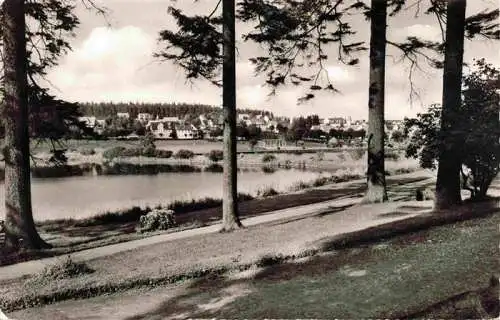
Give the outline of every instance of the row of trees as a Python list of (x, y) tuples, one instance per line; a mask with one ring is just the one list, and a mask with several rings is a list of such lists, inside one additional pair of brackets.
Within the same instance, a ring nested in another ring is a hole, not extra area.
[[(477, 35), (498, 39), (498, 9), (465, 18), (466, 0), (428, 1), (427, 13), (435, 15), (439, 22), (446, 22), (446, 36), (443, 42), (430, 42), (411, 37), (401, 44), (386, 39), (387, 14), (397, 15), (408, 2), (404, 0), (371, 0), (371, 7), (358, 0), (241, 0), (236, 8), (235, 0), (220, 0), (216, 6), (222, 5), (222, 16), (216, 16), (217, 10), (206, 16), (189, 16), (172, 7), (168, 10), (176, 20), (179, 28), (175, 32), (168, 30), (160, 32), (160, 39), (169, 45), (155, 56), (174, 61), (184, 69), (188, 79), (205, 78), (222, 88), (224, 136), (223, 229), (230, 230), (241, 227), (238, 215), (237, 196), (236, 129), (235, 20), (254, 24), (255, 28), (243, 36), (245, 41), (252, 41), (267, 49), (266, 55), (251, 58), (257, 72), (265, 74), (267, 84), (274, 90), (285, 84), (308, 87), (299, 102), (313, 99), (319, 90), (334, 92), (338, 91), (327, 78), (324, 83), (320, 80), (325, 71), (323, 67), (330, 51), (337, 53), (337, 58), (349, 65), (356, 65), (359, 61), (356, 54), (368, 50), (364, 43), (348, 40), (355, 32), (344, 18), (361, 13), (370, 20), (371, 30), (369, 49), (370, 62), (368, 151), (366, 201), (375, 202), (387, 200), (384, 171), (384, 118), (385, 48), (387, 43), (401, 50), (403, 55), (414, 67), (418, 57), (424, 57), (432, 66), (444, 68), (443, 87), (443, 103), (440, 119), (440, 139), (438, 145), (438, 171), (436, 208), (440, 209), (460, 204), (460, 152), (463, 136), (456, 133), (458, 124), (454, 122), (462, 104), (461, 89), (464, 37), (472, 38)], [(73, 13), (74, 5), (71, 1), (3, 0), (1, 29), (3, 69), (3, 97), (2, 116), (5, 132), (5, 145), (4, 149), (6, 200), (6, 244), (14, 248), (40, 248), (48, 246), (36, 233), (31, 206), (29, 163), (29, 115), (39, 114), (40, 107), (64, 103), (49, 95), (37, 82), (70, 46), (66, 39), (78, 25), (78, 19)], [(84, 4), (102, 13), (90, 0), (81, 0)], [(34, 21), (34, 26), (26, 26), (25, 15)], [(70, 119), (60, 119), (66, 125)]]
[[(440, 131), (445, 142), (439, 144), (439, 165), (436, 189), (436, 208), (441, 209), (460, 204), (460, 163), (457, 149), (461, 144), (460, 137), (454, 134), (457, 124), (452, 121), (461, 104), (461, 85), (464, 37), (473, 38), (478, 35), (498, 40), (498, 10), (487, 11), (465, 18), (466, 0), (429, 1), (425, 12), (436, 16), (437, 20), (446, 31), (443, 42), (434, 42), (410, 37), (400, 44), (387, 39), (387, 15), (397, 15), (408, 2), (404, 0), (372, 0), (369, 7), (362, 1), (331, 1), (323, 0), (297, 1), (288, 0), (256, 1), (245, 0), (239, 3), (237, 18), (246, 23), (255, 22), (255, 30), (243, 35), (244, 40), (253, 41), (268, 49), (267, 55), (252, 58), (257, 73), (264, 73), (267, 77), (266, 82), (274, 90), (281, 85), (290, 83), (296, 85), (309, 84), (308, 91), (299, 101), (306, 101), (313, 98), (318, 90), (337, 91), (329, 81), (321, 86), (318, 81), (332, 44), (337, 44), (338, 58), (348, 65), (356, 65), (360, 60), (353, 53), (367, 50), (363, 42), (349, 42), (348, 36), (355, 33), (345, 19), (355, 11), (361, 12), (370, 20), (371, 30), (369, 49), (369, 91), (368, 112), (369, 116), (367, 180), (368, 190), (364, 200), (368, 202), (387, 201), (384, 161), (384, 135), (385, 60), (387, 43), (401, 50), (403, 58), (410, 61), (412, 72), (418, 65), (418, 58), (423, 57), (432, 67), (443, 68), (443, 105)], [(159, 53), (161, 57), (172, 60), (185, 69), (188, 79), (204, 78), (219, 86), (218, 67), (222, 64), (223, 103), (226, 116), (225, 120), (226, 134), (224, 142), (226, 158), (224, 193), (225, 202), (232, 205), (224, 207), (225, 221), (237, 221), (237, 208), (234, 204), (236, 177), (233, 173), (235, 164), (232, 155), (235, 133), (234, 106), (234, 42), (235, 6), (234, 1), (222, 0), (222, 19), (212, 14), (208, 16), (187, 16), (177, 9), (170, 7), (170, 13), (177, 21), (179, 28), (177, 32), (166, 30), (161, 32), (161, 39), (169, 44), (165, 50)], [(225, 224), (225, 228), (232, 228), (240, 223)], [(318, 70), (315, 76), (309, 75), (315, 66)], [(418, 11), (424, 1), (418, 1)], [(219, 44), (224, 48), (221, 55)], [(221, 24), (223, 32), (218, 31)]]

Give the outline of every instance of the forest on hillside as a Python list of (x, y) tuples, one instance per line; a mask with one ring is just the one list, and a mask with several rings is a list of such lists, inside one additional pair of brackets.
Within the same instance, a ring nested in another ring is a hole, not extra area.
[[(87, 102), (85, 103), (79, 103), (80, 112), (84, 115), (89, 116), (94, 116), (100, 118), (106, 118), (114, 116), (119, 112), (128, 112), (131, 118), (136, 118), (138, 113), (149, 113), (155, 116), (164, 117), (175, 117), (184, 118), (187, 116), (212, 115), (222, 113), (222, 108), (210, 105), (186, 103), (154, 103), (132, 102), (117, 103), (111, 102)], [(268, 111), (252, 109), (238, 109), (238, 113), (245, 113), (253, 116), (259, 114), (266, 115), (272, 118), (273, 114)]]

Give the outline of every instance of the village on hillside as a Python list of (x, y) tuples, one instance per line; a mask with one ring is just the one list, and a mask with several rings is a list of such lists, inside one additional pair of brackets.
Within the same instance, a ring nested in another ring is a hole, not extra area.
[[(99, 118), (93, 115), (82, 116), (78, 118), (88, 128), (92, 130), (95, 135), (108, 138), (129, 139), (137, 139), (147, 133), (151, 133), (155, 139), (192, 140), (202, 139), (213, 140), (222, 140), (223, 122), (220, 114), (206, 113), (182, 118), (178, 116), (164, 116), (160, 118), (158, 114), (139, 112), (134, 115), (129, 112), (118, 112), (114, 115), (103, 118)], [(367, 120), (353, 120), (349, 117), (342, 117), (320, 118), (316, 115), (311, 115), (306, 117), (292, 118), (275, 116), (270, 113), (257, 111), (252, 113), (238, 112), (237, 117), (238, 128), (237, 132), (239, 140), (262, 139), (284, 139), (292, 141), (305, 140), (316, 140), (320, 142), (326, 142), (333, 138), (364, 138), (368, 127)], [(389, 137), (395, 132), (399, 133), (403, 131), (403, 120), (385, 120), (385, 131)]]

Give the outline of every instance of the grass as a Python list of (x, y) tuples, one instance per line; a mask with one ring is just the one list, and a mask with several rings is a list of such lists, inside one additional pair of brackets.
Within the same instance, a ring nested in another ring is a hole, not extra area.
[(28, 284), (33, 285), (43, 285), (51, 281), (77, 277), (95, 272), (95, 270), (91, 269), (87, 264), (79, 262), (75, 262), (72, 260), (70, 254), (64, 259), (62, 259), (51, 265), (46, 266), (43, 271), (35, 275), (28, 280)]
[[(163, 316), (173, 316), (180, 305), (190, 308), (189, 317), (200, 318), (351, 318), (385, 318), (404, 317), (450, 297), (487, 286), (492, 275), (498, 273), (498, 237), (497, 228), (500, 218), (498, 214), (485, 218), (477, 219), (406, 234), (386, 240), (315, 256), (301, 263), (287, 261), (286, 257), (271, 255), (264, 256), (256, 263), (261, 270), (247, 280), (229, 280), (223, 276), (201, 281), (202, 285), (193, 285), (190, 292), (170, 304), (168, 309), (158, 309), (155, 314)], [(237, 286), (243, 287), (247, 293), (220, 308), (204, 311), (197, 306), (210, 302), (223, 299), (228, 289)], [(207, 287), (213, 288), (209, 294), (202, 292)], [(196, 301), (196, 306), (189, 302)]]
[[(318, 251), (310, 248), (320, 248), (314, 245), (314, 239), (323, 239), (324, 232), (330, 232), (339, 221), (331, 216), (319, 217), (311, 217), (306, 220), (292, 221), (277, 225), (273, 224), (249, 228), (242, 232), (223, 234), (218, 233), (186, 239), (172, 240), (167, 247), (164, 243), (136, 249), (89, 261), (89, 265), (97, 272), (77, 278), (54, 281), (42, 288), (25, 287), (22, 279), (7, 283), (3, 282), (0, 288), (0, 308), (10, 310), (18, 309), (27, 305), (51, 303), (62, 300), (95, 296), (140, 287), (148, 288), (169, 283), (182, 281), (192, 277), (197, 278), (207, 275), (214, 276), (228, 271), (247, 270), (258, 264), (263, 267), (274, 266), (291, 261), (297, 258), (317, 255)], [(166, 301), (166, 312), (175, 312), (175, 306), (172, 301)], [(494, 226), (498, 220), (483, 223), (491, 228), (486, 233), (496, 232)], [(365, 246), (349, 247), (348, 256), (358, 252)], [(336, 268), (337, 255), (325, 265), (331, 269)], [(359, 209), (345, 214), (364, 214)], [(278, 277), (286, 276), (287, 272), (278, 272)], [(302, 250), (300, 243), (307, 245)], [(412, 230), (412, 225), (408, 224), (408, 230)], [(346, 248), (337, 248), (337, 252)], [(280, 278), (281, 283), (286, 279)], [(372, 240), (377, 241), (378, 237)]]
[[(87, 227), (105, 225), (138, 222), (141, 216), (149, 212), (153, 209), (149, 207), (142, 208), (137, 206), (135, 206), (129, 209), (112, 212), (107, 212), (88, 218), (79, 220), (71, 219), (66, 219), (54, 220), (46, 222), (60, 227), (64, 225), (76, 227)], [(200, 199), (194, 199), (190, 201), (179, 200), (169, 203), (166, 208), (174, 211), (176, 215), (182, 214), (199, 210), (218, 207), (222, 205), (222, 199), (207, 197)], [(247, 201), (252, 200), (255, 198), (248, 194), (242, 193), (238, 193), (238, 201)], [(157, 208), (162, 208), (162, 206), (157, 206)]]

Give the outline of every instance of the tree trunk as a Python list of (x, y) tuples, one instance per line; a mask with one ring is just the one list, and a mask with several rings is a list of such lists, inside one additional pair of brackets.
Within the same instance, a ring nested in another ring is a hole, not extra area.
[(460, 111), (461, 99), (462, 70), (464, 46), (465, 12), (466, 8), (466, 0), (448, 0), (447, 7), (447, 16), (443, 88), (441, 123), (441, 134), (443, 139), (440, 145), (439, 156), (437, 180), (436, 185), (435, 210), (446, 209), (461, 204), (460, 175), (461, 162), (460, 155), (457, 149), (460, 147), (460, 135), (458, 132), (461, 128), (455, 128), (454, 124)]
[(237, 191), (237, 161), (236, 138), (236, 80), (235, 57), (235, 0), (223, 0), (222, 4), (223, 16), (223, 95), (224, 139), (224, 145), (223, 149), (224, 153), (223, 180), (223, 231), (229, 231), (242, 227), (238, 214)]
[(388, 200), (386, 188), (384, 156), (384, 126), (385, 68), (386, 42), (386, 30), (387, 0), (372, 0), (371, 15), (370, 59), (368, 118), (368, 156), (367, 185), (368, 189), (363, 201), (366, 203), (383, 202)]
[(17, 250), (22, 248), (33, 249), (45, 248), (49, 245), (42, 240), (36, 230), (32, 213), (30, 177), (29, 137), (28, 126), (27, 75), (27, 60), (25, 35), (26, 27), (24, 12), (24, 0), (5, 0), (2, 6), (3, 16), (2, 26), (3, 30), (3, 40), (4, 50), (3, 54), (4, 70), (4, 100), (2, 113), (5, 129), (5, 146), (3, 151), (5, 160), (5, 197), (6, 217), (5, 226), (6, 246)]

